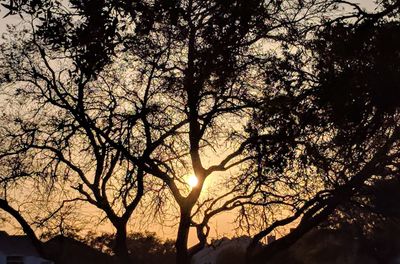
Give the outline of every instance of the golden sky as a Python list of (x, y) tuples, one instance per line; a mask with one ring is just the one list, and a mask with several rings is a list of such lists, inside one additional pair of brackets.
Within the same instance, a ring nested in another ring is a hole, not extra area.
[[(168, 238), (172, 238), (176, 237), (177, 221), (175, 227), (171, 224), (166, 224), (169, 226), (163, 226), (156, 222), (147, 221), (145, 224), (142, 218), (143, 216), (139, 214), (132, 218), (130, 226), (132, 231), (137, 231), (141, 232), (145, 231), (156, 232), (158, 236), (165, 239)], [(230, 237), (234, 235), (235, 219), (233, 214), (229, 213), (225, 213), (212, 219), (210, 224), (211, 228), (210, 234), (210, 238), (219, 238), (225, 236)], [(0, 34), (5, 32), (7, 24), (13, 24), (18, 23), (19, 17), (16, 16), (3, 18), (5, 14), (4, 8), (0, 6)], [(369, 10), (374, 10), (375, 5), (373, 0), (351, 0), (351, 2), (359, 3), (365, 8)], [(97, 231), (112, 231), (112, 226), (108, 223), (104, 223), (97, 228)], [(194, 230), (191, 230), (189, 238), (189, 246), (195, 244), (197, 240)], [(85, 215), (95, 214), (99, 211), (90, 207), (84, 209)], [(5, 225), (4, 228), (0, 226), (0, 230), (5, 228), (11, 230), (12, 226)], [(207, 184), (211, 183), (213, 179), (209, 179), (205, 187), (207, 190)]]

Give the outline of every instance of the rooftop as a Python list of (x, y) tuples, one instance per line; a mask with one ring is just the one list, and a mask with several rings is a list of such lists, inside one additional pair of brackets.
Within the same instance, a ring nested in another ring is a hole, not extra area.
[(27, 236), (19, 235), (9, 235), (4, 231), (0, 231), (0, 252), (1, 252), (6, 255), (32, 256), (39, 256), (38, 252), (36, 250)]

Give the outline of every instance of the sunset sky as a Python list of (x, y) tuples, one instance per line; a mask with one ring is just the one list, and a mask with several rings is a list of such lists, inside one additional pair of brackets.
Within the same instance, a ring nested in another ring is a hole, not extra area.
[[(156, 232), (161, 238), (174, 238), (176, 235), (176, 228), (177, 222), (175, 221), (166, 222), (163, 226), (158, 223), (150, 223), (147, 218), (143, 220), (143, 217), (139, 212), (146, 209), (141, 207), (137, 212), (135, 211), (130, 222), (131, 223), (130, 227), (132, 231), (138, 231), (142, 232), (145, 231)], [(212, 219), (210, 225), (212, 226), (209, 239), (226, 236), (229, 237), (235, 235), (234, 230), (235, 225), (234, 221), (235, 219), (233, 215), (229, 213), (225, 213)], [(18, 22), (18, 17), (6, 17), (8, 18), (1, 18), (0, 27), (0, 33), (4, 33), (6, 29), (5, 25), (9, 23), (14, 23)], [(91, 207), (86, 206), (82, 210), (82, 214), (88, 216), (89, 219), (92, 214), (97, 214), (99, 211)], [(360, 0), (351, 2), (358, 2), (368, 9), (373, 9), (374, 5), (372, 0)], [(215, 178), (218, 179), (218, 177), (214, 176), (207, 179), (203, 193), (207, 193), (209, 186), (213, 186), (213, 182)], [(102, 223), (96, 230), (100, 232), (112, 230), (112, 226), (108, 223), (106, 224)], [(212, 165), (215, 160), (220, 160), (224, 157), (211, 156), (206, 159), (205, 165), (207, 166)], [(192, 231), (189, 237), (189, 245), (194, 245), (197, 241), (196, 234)], [(5, 14), (3, 8), (1, 9), (0, 16), (3, 17)], [(194, 187), (194, 179), (189, 180), (191, 181)], [(176, 226), (170, 226), (174, 222)], [(10, 229), (11, 225), (6, 228)]]

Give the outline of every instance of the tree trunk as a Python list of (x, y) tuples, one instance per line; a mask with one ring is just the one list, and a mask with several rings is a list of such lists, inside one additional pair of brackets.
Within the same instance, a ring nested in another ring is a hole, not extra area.
[(177, 237), (176, 244), (176, 264), (190, 264), (190, 258), (188, 249), (187, 245), (191, 219), (190, 218), (190, 210), (181, 209), (181, 215), (180, 220)]
[(133, 262), (129, 255), (128, 249), (127, 246), (127, 237), (126, 224), (122, 223), (117, 226), (116, 227), (117, 230), (115, 238), (114, 252), (116, 257), (118, 261), (118, 263), (125, 264), (132, 264)]
[(47, 255), (43, 244), (36, 235), (35, 233), (29, 224), (24, 218), (17, 210), (10, 206), (6, 200), (2, 199), (0, 199), (0, 208), (10, 214), (21, 226), (23, 230), (28, 237), (31, 241), (33, 245), (41, 257), (46, 258), (47, 258)]
[(252, 255), (251, 256), (251, 252), (247, 252), (246, 257), (246, 264), (258, 264), (267, 263), (274, 257), (279, 253), (287, 249), (295, 243), (313, 228), (317, 226), (327, 219), (332, 213), (336, 207), (340, 203), (336, 203), (338, 204), (329, 205), (316, 215), (309, 220), (301, 224), (293, 231), (287, 235), (267, 245), (263, 248), (259, 250), (256, 254)]

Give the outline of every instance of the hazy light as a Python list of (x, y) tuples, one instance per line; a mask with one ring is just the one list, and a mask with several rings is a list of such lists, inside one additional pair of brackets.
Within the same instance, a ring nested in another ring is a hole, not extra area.
[(196, 176), (194, 175), (190, 175), (188, 178), (187, 182), (189, 185), (189, 186), (193, 188), (193, 187), (197, 186), (198, 182), (198, 180)]

